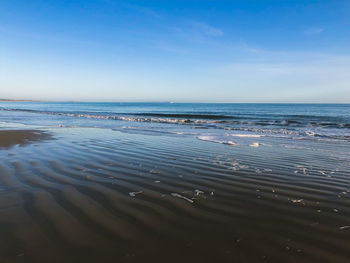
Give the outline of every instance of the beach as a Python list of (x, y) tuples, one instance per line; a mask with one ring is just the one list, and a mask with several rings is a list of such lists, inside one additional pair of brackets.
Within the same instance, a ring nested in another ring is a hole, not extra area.
[(350, 0), (328, 1), (207, 1), (130, 1), (100, 0), (86, 1), (0, 0), (0, 263), (320, 263), (350, 263)]
[(206, 1), (128, 1), (102, 0), (86, 1), (0, 0), (0, 263), (350, 263), (350, 0), (328, 1)]
[(16, 137), (16, 141), (0, 150), (0, 262), (222, 262), (349, 262), (350, 215), (349, 148), (343, 143), (332, 142), (331, 147), (329, 143), (322, 141), (314, 142), (306, 147), (303, 139), (289, 143), (282, 138), (264, 138), (264, 143), (252, 148), (251, 143), (231, 145), (206, 141), (180, 134), (153, 134), (122, 132), (117, 130), (86, 127), (39, 127), (35, 129), (31, 126), (28, 131), (3, 129), (0, 134), (2, 141)]

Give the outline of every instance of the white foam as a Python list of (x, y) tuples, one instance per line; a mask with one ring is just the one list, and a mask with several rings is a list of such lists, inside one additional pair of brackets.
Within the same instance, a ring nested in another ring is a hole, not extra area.
[(218, 136), (202, 135), (201, 136), (197, 136), (197, 138), (204, 141), (208, 141), (218, 143), (230, 145), (235, 145), (237, 144), (233, 141), (229, 140), (223, 140), (219, 138), (218, 137)]
[(307, 131), (304, 133), (308, 136), (314, 136), (317, 134), (313, 131)]
[(202, 194), (204, 194), (204, 192), (200, 190), (196, 189), (197, 190), (194, 190), (196, 195), (198, 196)]
[(144, 193), (142, 192), (144, 191), (139, 191), (137, 192), (131, 192), (128, 194), (132, 197), (134, 197), (138, 194)]
[(172, 196), (175, 197), (185, 200), (191, 203), (195, 203), (194, 202), (193, 200), (181, 195), (177, 193), (171, 193)]
[(264, 136), (265, 135), (261, 135), (251, 134), (253, 135), (247, 134), (230, 134), (229, 136), (241, 137), (248, 138), (259, 138)]

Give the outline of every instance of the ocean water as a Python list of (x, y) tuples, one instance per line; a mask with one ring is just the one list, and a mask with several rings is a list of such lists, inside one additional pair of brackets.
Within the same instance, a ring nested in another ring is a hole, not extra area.
[(92, 127), (113, 129), (131, 133), (161, 134), (191, 136), (203, 140), (231, 145), (241, 144), (258, 145), (271, 138), (280, 138), (288, 140), (299, 140), (318, 141), (339, 142), (350, 143), (350, 104), (217, 104), (195, 103), (131, 103), (57, 102), (0, 102), (0, 122), (6, 123), (20, 123), (29, 125), (57, 127)]

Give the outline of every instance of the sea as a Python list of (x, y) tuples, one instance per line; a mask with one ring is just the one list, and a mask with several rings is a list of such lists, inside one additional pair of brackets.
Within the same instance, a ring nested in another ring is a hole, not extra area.
[(97, 102), (0, 102), (0, 122), (7, 123), (18, 123), (29, 125), (52, 127), (89, 127), (119, 130), (123, 132), (159, 135), (170, 135), (174, 134), (193, 137), (202, 140), (230, 145), (256, 143), (263, 144), (266, 139), (279, 138), (279, 142), (295, 140), (339, 142), (347, 144), (350, 142), (350, 104), (251, 104), (239, 103), (234, 104), (212, 103), (141, 103), (119, 102), (115, 103)]

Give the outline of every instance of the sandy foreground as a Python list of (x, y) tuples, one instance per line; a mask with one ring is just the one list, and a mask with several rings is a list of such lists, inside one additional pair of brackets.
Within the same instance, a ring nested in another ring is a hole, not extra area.
[(30, 130), (0, 131), (0, 262), (269, 262), (348, 262), (350, 254), (350, 210), (349, 157), (342, 145), (336, 146), (339, 153), (332, 157), (326, 149), (300, 149), (297, 141), (292, 147), (268, 147), (230, 146), (202, 141), (178, 135), (160, 136), (129, 134), (105, 129), (83, 128), (59, 128), (46, 131)]

